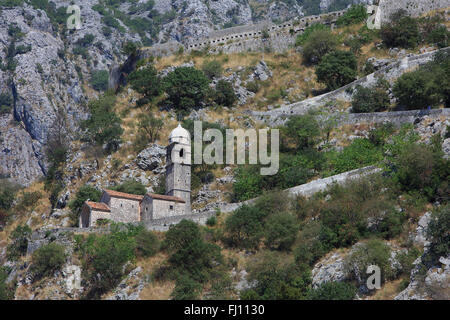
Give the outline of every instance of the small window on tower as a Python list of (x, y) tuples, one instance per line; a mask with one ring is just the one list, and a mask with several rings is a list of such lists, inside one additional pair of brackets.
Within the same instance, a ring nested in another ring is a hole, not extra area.
[(173, 205), (170, 205), (170, 210), (173, 210)]
[(184, 154), (184, 149), (181, 149), (180, 152), (180, 158), (183, 158)]

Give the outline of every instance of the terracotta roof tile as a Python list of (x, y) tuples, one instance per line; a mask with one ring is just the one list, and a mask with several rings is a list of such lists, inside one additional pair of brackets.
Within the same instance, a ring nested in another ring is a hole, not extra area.
[(181, 198), (174, 196), (162, 195), (158, 194), (148, 193), (147, 195), (152, 198), (155, 199), (171, 201), (183, 203), (186, 203), (184, 202), (186, 201)]
[(111, 209), (104, 203), (100, 203), (88, 201), (84, 202), (92, 209), (101, 211), (110, 212), (111, 212)]
[(142, 201), (144, 197), (145, 196), (125, 193), (112, 190), (104, 190), (104, 192), (105, 192), (111, 196), (111, 197), (120, 198), (138, 201)]

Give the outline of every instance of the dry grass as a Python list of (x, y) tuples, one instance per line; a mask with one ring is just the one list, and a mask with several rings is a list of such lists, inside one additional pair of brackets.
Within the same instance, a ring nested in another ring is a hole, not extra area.
[(400, 287), (401, 283), (403, 279), (396, 279), (396, 280), (388, 282), (387, 282), (383, 285), (381, 289), (377, 290), (372, 296), (368, 296), (366, 300), (393, 300), (395, 296), (399, 294), (401, 292)]

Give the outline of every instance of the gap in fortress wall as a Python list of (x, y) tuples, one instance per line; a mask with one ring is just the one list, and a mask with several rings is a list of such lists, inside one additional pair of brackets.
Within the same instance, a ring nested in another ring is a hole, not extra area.
[(190, 52), (194, 50), (201, 50), (207, 48), (211, 48), (211, 53), (235, 53), (249, 51), (257, 51), (269, 48), (277, 52), (284, 51), (294, 44), (297, 35), (303, 33), (305, 29), (312, 24), (319, 23), (334, 26), (338, 18), (344, 14), (347, 10), (341, 10), (320, 15), (310, 16), (295, 20), (292, 20), (279, 25), (274, 24), (268, 21), (250, 25), (233, 27), (221, 30), (211, 32), (207, 38), (199, 39), (187, 39), (181, 42), (172, 41), (165, 43), (142, 49), (141, 54), (142, 59), (151, 56), (167, 56), (175, 53), (182, 47), (185, 52)]

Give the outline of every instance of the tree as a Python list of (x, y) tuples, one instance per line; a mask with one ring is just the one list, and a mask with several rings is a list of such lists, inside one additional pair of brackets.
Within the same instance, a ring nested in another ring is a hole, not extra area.
[(319, 81), (325, 83), (330, 90), (334, 90), (343, 86), (355, 80), (357, 75), (357, 61), (355, 56), (353, 53), (344, 51), (335, 51), (324, 56), (322, 60), (316, 69), (316, 74)]
[(157, 237), (153, 232), (149, 231), (144, 228), (142, 228), (138, 233), (135, 238), (136, 242), (136, 248), (137, 256), (146, 257), (150, 257), (154, 255), (158, 252), (159, 246), (159, 241)]
[(133, 72), (129, 75), (128, 80), (132, 88), (139, 93), (143, 95), (143, 97), (137, 101), (137, 106), (141, 106), (151, 102), (155, 97), (159, 96), (162, 92), (162, 88), (161, 81), (157, 74), (157, 71), (153, 65), (148, 65), (147, 67), (139, 69)]
[(265, 240), (266, 246), (276, 250), (290, 250), (296, 238), (298, 230), (296, 219), (294, 216), (288, 213), (279, 213), (269, 217), (265, 224)]
[(7, 248), (7, 256), (8, 260), (12, 260), (13, 261), (18, 260), (22, 256), (26, 254), (28, 245), (28, 240), (30, 237), (32, 232), (30, 228), (26, 225), (20, 225), (12, 232), (11, 237), (12, 242)]
[(53, 242), (41, 247), (34, 252), (32, 258), (32, 262), (30, 270), (36, 278), (40, 278), (53, 275), (54, 272), (58, 270), (62, 267), (66, 260), (65, 248), (61, 245)]
[(393, 92), (398, 101), (398, 105), (405, 107), (410, 110), (426, 108), (429, 106), (434, 106), (438, 105), (442, 98), (441, 92), (442, 88), (439, 80), (435, 81), (435, 75), (431, 72), (425, 69), (420, 69), (416, 71), (403, 74), (400, 78), (398, 78), (393, 88)]
[(0, 115), (9, 113), (11, 111), (13, 104), (13, 96), (7, 93), (0, 93)]
[(144, 113), (139, 115), (138, 120), (138, 126), (141, 139), (146, 139), (145, 144), (152, 143), (156, 141), (159, 137), (160, 131), (164, 123), (162, 119), (155, 118), (152, 114)]
[(244, 205), (238, 209), (226, 219), (225, 226), (226, 238), (230, 245), (247, 249), (254, 249), (258, 248), (261, 239), (263, 235), (263, 225), (261, 212), (255, 207)]
[(438, 258), (442, 256), (446, 257), (450, 252), (450, 232), (449, 234), (450, 226), (450, 205), (447, 205), (433, 212), (427, 231), (428, 235), (431, 240), (430, 248), (432, 253)]
[(216, 95), (215, 100), (217, 104), (222, 105), (229, 107), (232, 107), (237, 100), (237, 97), (235, 93), (232, 85), (230, 82), (223, 80), (219, 80), (217, 84), (216, 85)]
[(91, 77), (91, 81), (90, 81), (93, 88), (98, 91), (105, 91), (108, 89), (109, 81), (109, 72), (106, 70), (99, 70), (93, 72)]
[(285, 125), (281, 130), (282, 134), (282, 147), (285, 149), (291, 149), (295, 152), (311, 148), (317, 143), (317, 139), (320, 135), (320, 129), (319, 125), (317, 121), (313, 115), (297, 115), (289, 118)]
[(390, 100), (389, 96), (387, 92), (388, 87), (382, 84), (379, 79), (376, 86), (372, 88), (368, 88), (358, 85), (356, 88), (356, 92), (352, 99), (352, 113), (366, 113), (383, 111), (387, 109), (390, 105)]
[(365, 6), (363, 5), (353, 5), (352, 7), (345, 12), (345, 14), (339, 17), (336, 23), (339, 26), (344, 26), (348, 25), (357, 24), (363, 22), (368, 18), (368, 14)]
[(86, 130), (85, 139), (96, 144), (101, 145), (106, 144), (106, 148), (109, 150), (117, 150), (123, 130), (121, 126), (121, 120), (114, 111), (115, 96), (107, 93), (97, 100), (90, 102), (89, 107), (91, 117), (81, 123), (81, 127)]
[(391, 19), (392, 23), (384, 24), (380, 31), (380, 35), (384, 43), (389, 47), (415, 48), (419, 42), (420, 38), (420, 34), (419, 27), (417, 20), (413, 18), (408, 16), (404, 16), (399, 13), (395, 19)]
[(201, 105), (206, 95), (208, 89), (209, 79), (207, 79), (203, 72), (192, 67), (180, 67), (169, 73), (164, 79), (166, 91), (168, 97), (166, 101), (182, 114), (189, 112), (192, 109)]
[(303, 55), (304, 61), (308, 64), (315, 64), (319, 63), (324, 56), (335, 49), (337, 45), (336, 37), (332, 34), (330, 30), (324, 29), (316, 29), (311, 32), (303, 47)]

